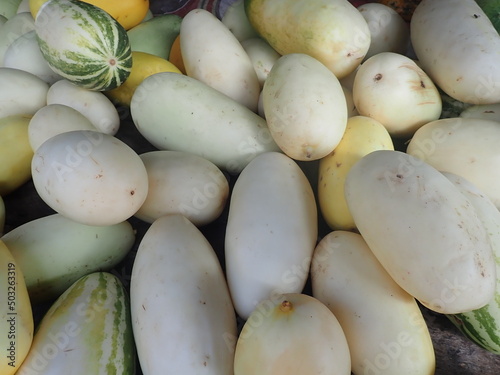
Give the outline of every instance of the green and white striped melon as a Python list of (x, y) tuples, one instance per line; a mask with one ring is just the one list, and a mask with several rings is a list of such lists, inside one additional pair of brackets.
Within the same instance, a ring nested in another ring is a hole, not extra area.
[(70, 0), (50, 0), (42, 5), (35, 19), (35, 28), (39, 45), (42, 53), (52, 70), (64, 78), (79, 86), (92, 90), (101, 91), (109, 90), (120, 86), (130, 75), (132, 64), (132, 57), (130, 44), (126, 30), (109, 14), (97, 6), (82, 1)]
[(94, 272), (82, 277), (72, 284), (52, 305), (43, 317), (37, 328), (30, 351), (16, 374), (21, 375), (44, 375), (61, 374), (84, 375), (107, 375), (111, 374), (134, 375), (136, 368), (136, 354), (132, 331), (129, 298), (123, 285), (117, 277), (108, 272)]
[[(497, 276), (497, 290), (494, 299), (484, 307), (472, 311), (459, 314), (447, 315), (451, 322), (467, 337), (481, 347), (493, 353), (500, 355), (500, 276)], [(497, 273), (500, 273), (500, 258), (497, 258)]]

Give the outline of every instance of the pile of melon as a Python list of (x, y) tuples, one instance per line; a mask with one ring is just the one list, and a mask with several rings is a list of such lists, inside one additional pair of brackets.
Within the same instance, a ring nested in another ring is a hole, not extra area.
[[(378, 1), (316, 0), (236, 0), (225, 7), (223, 14), (195, 8), (184, 15), (151, 13), (149, 1), (11, 0), (0, 6), (0, 345), (8, 351), (0, 360), (1, 374), (178, 374), (258, 375), (295, 374), (434, 374), (439, 366), (424, 311), (448, 318), (464, 335), (488, 354), (500, 355), (500, 149), (500, 71), (497, 66), (500, 41), (488, 2), (465, 0)], [(13, 222), (15, 201), (24, 190), (34, 199), (32, 218)]]

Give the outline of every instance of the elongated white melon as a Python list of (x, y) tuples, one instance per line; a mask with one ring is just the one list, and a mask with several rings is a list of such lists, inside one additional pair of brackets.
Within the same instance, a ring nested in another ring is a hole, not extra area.
[(148, 77), (142, 81), (133, 94), (130, 106), (133, 121), (140, 133), (158, 149), (190, 152), (206, 158), (223, 170), (238, 173), (256, 156), (264, 152), (280, 150), (271, 136), (266, 120), (245, 106), (206, 84), (192, 77), (172, 72), (161, 72)]
[(123, 260), (134, 244), (135, 236), (133, 227), (126, 221), (114, 225), (100, 226), (94, 226), (78, 223), (59, 214), (53, 214), (30, 221), (11, 230), (0, 238), (9, 248), (25, 276), (25, 280), (31, 301), (35, 303), (52, 300), (58, 297), (79, 278), (91, 272), (109, 270)]
[(227, 26), (212, 13), (204, 9), (194, 9), (184, 16), (180, 29), (180, 46), (184, 65), (186, 70), (186, 74), (201, 81), (225, 94), (253, 111), (257, 110), (260, 88), (258, 77), (249, 56), (236, 37)]
[(500, 101), (500, 71), (498, 67), (498, 56), (500, 52), (500, 36), (486, 14), (474, 0), (423, 0), (416, 8), (411, 19), (410, 30), (412, 45), (421, 66), (436, 84), (446, 93), (453, 98), (466, 103), (479, 104), (495, 103)]
[(359, 65), (368, 51), (371, 40), (370, 30), (365, 19), (349, 0), (247, 0), (244, 5), (246, 14), (251, 24), (259, 34), (281, 55), (292, 53), (306, 53), (319, 60), (325, 65), (340, 79), (352, 73)]
[(425, 321), (419, 306), (414, 298), (399, 287), (378, 261), (360, 234), (347, 231), (338, 230), (329, 233), (320, 241), (314, 252), (311, 271), (313, 297), (317, 298), (330, 308), (339, 321), (345, 333), (351, 354), (353, 373), (358, 374), (369, 374), (381, 372), (385, 375), (416, 374), (421, 375), (433, 375), (435, 370), (435, 358), (433, 344)]
[(370, 248), (386, 270), (401, 287), (427, 307), (440, 313), (455, 313), (468, 311), (484, 306), (493, 298), (496, 284), (495, 262), (489, 236), (475, 208), (456, 186), (434, 167), (401, 151), (379, 150), (366, 155), (351, 167), (345, 182), (345, 192), (347, 203), (359, 231)]
[(240, 174), (235, 184), (229, 205), (229, 213), (225, 236), (225, 259), (228, 282), (236, 311), (243, 320), (247, 318), (259, 302), (281, 293), (297, 293), (302, 291), (308, 277), (311, 258), (317, 239), (317, 210), (313, 190), (307, 178), (295, 161), (280, 153), (265, 153), (256, 157)]
[(133, 266), (131, 284), (131, 309), (134, 335), (141, 368), (144, 375), (169, 374), (198, 375), (233, 375), (233, 358), (237, 332), (235, 314), (221, 266), (211, 245), (198, 229), (181, 214), (163, 216), (153, 222), (141, 241)]

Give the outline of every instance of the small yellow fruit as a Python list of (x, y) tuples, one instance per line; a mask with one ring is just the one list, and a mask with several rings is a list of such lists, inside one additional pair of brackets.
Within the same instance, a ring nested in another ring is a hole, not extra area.
[(323, 217), (330, 228), (342, 230), (352, 230), (356, 228), (355, 224), (344, 196), (344, 182), (351, 167), (366, 154), (379, 149), (393, 150), (394, 146), (391, 138), (386, 128), (378, 121), (368, 117), (357, 115), (349, 118), (343, 137), (334, 151), (320, 160), (319, 165), (318, 200)]
[(26, 182), (31, 178), (31, 161), (34, 154), (29, 141), (28, 128), (31, 116), (19, 115), (14, 115), (0, 118), (0, 194), (2, 197), (13, 191)]
[(173, 72), (181, 74), (183, 73), (171, 62), (165, 59), (155, 55), (143, 52), (133, 51), (132, 54), (132, 59), (133, 63), (131, 73), (125, 82), (118, 87), (112, 90), (103, 92), (115, 103), (129, 106), (132, 97), (137, 87), (144, 79), (153, 74), (161, 72)]
[[(115, 19), (127, 30), (135, 26), (143, 21), (147, 14), (149, 9), (149, 0), (84, 0), (84, 2), (94, 5), (104, 10), (108, 13)], [(41, 6), (49, 0), (29, 0), (29, 8), (32, 15), (35, 18)]]
[(171, 47), (171, 48), (169, 56), (169, 61), (173, 63), (183, 74), (186, 74), (186, 72), (181, 52), (180, 43), (180, 34), (179, 34), (174, 41)]

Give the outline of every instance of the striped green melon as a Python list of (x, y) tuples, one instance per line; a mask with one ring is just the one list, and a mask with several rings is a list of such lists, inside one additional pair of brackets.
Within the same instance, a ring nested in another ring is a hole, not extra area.
[[(483, 307), (469, 312), (451, 315), (446, 315), (455, 326), (468, 338), (483, 348), (493, 353), (500, 354), (500, 276), (497, 276), (497, 290), (494, 298), (490, 303)], [(497, 273), (500, 273), (500, 259), (497, 257)]]
[(131, 325), (130, 302), (124, 286), (116, 276), (106, 272), (94, 272), (82, 277), (72, 284), (52, 305), (43, 317), (36, 330), (30, 351), (16, 374), (21, 375), (63, 374), (80, 375), (134, 375), (136, 368), (136, 354)]
[(77, 85), (91, 90), (102, 91), (113, 89), (121, 85), (130, 75), (132, 64), (132, 57), (130, 44), (126, 30), (109, 14), (97, 6), (80, 1), (72, 0), (50, 0), (42, 5), (35, 19), (35, 28), (40, 49), (45, 59), (52, 70), (61, 76)]

